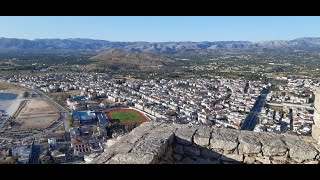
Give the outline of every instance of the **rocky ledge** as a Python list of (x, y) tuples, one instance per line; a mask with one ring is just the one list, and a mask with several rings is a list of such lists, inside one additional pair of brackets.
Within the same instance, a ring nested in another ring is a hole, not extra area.
[(320, 158), (319, 152), (314, 145), (299, 138), (299, 137), (286, 134), (282, 135), (271, 133), (260, 133), (249, 131), (242, 131), (230, 129), (215, 129), (195, 126), (191, 127), (187, 125), (171, 125), (152, 122), (146, 122), (141, 125), (128, 134), (124, 136), (117, 142), (108, 148), (91, 163), (98, 164), (160, 164), (162, 163), (175, 164), (239, 164), (243, 163), (252, 164), (319, 164)]

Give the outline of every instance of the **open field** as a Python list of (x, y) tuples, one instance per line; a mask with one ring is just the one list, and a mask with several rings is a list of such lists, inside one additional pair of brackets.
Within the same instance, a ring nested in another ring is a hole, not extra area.
[[(81, 91), (82, 90), (71, 90), (69, 91), (63, 92), (69, 95), (74, 96), (80, 95)], [(64, 93), (62, 92), (54, 92), (56, 93), (51, 93), (52, 96), (58, 96)]]
[(138, 81), (140, 80), (132, 77), (124, 77), (128, 82), (137, 81)]
[(0, 90), (3, 90), (4, 93), (8, 93), (21, 94), (25, 91), (27, 91), (27, 89), (23, 87), (18, 86), (8, 83), (4, 82), (0, 82)]
[(105, 103), (109, 105), (115, 106), (116, 104), (120, 104), (118, 102), (114, 102), (110, 100), (106, 99), (108, 98), (104, 98), (100, 101), (103, 103)]
[(114, 109), (107, 112), (108, 119), (117, 119), (119, 120), (121, 124), (129, 125), (134, 124), (140, 124), (148, 120), (144, 115), (137, 111), (130, 109), (122, 108), (124, 109)]
[(36, 129), (38, 130), (43, 129), (48, 127), (56, 121), (59, 117), (60, 116), (58, 110), (53, 107), (48, 103), (44, 100), (38, 99), (30, 99), (26, 104), (19, 113), (14, 121), (20, 125), (20, 129), (23, 130), (29, 130)]

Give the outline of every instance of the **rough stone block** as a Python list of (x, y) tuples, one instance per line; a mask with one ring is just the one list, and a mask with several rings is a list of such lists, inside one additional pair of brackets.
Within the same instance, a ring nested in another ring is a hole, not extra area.
[(220, 164), (220, 161), (216, 160), (204, 159), (205, 158), (193, 157), (187, 157), (183, 159), (182, 162), (184, 164)]
[(272, 160), (285, 161), (287, 160), (287, 155), (283, 155), (281, 156), (274, 156), (270, 157)]
[(255, 157), (248, 157), (248, 156), (244, 158), (244, 163), (249, 164), (253, 164), (255, 161)]
[(301, 161), (307, 160), (311, 160), (315, 158), (317, 156), (318, 152), (313, 145), (300, 139), (296, 137), (285, 135), (284, 138), (285, 144), (288, 146), (289, 150), (289, 154), (290, 158), (291, 158), (298, 162)]
[(269, 158), (270, 157), (257, 157), (254, 159), (262, 163), (263, 164), (271, 164), (271, 162)]
[(263, 154), (261, 153), (256, 154), (257, 157), (263, 157)]
[(264, 156), (269, 156), (282, 155), (286, 153), (287, 152), (287, 148), (283, 141), (281, 140), (281, 136), (273, 133), (269, 133), (263, 132), (264, 133), (260, 133), (260, 139), (263, 146), (262, 147), (262, 151)]
[(104, 152), (93, 160), (91, 163), (92, 164), (103, 164), (109, 160), (113, 155), (114, 157), (114, 152), (110, 152), (110, 151), (108, 152)]
[(293, 160), (297, 163), (302, 163), (304, 160), (301, 158), (292, 158), (292, 160)]
[(241, 131), (239, 138), (239, 142), (240, 142), (238, 149), (240, 154), (255, 154), (260, 153), (261, 149), (261, 143), (259, 137), (256, 135), (258, 134), (251, 131)]
[(170, 131), (169, 132), (161, 131), (152, 131), (145, 137), (147, 138), (151, 138), (160, 139), (164, 140), (168, 142), (168, 144), (172, 144), (174, 137), (174, 133)]
[(143, 135), (147, 133), (146, 132), (142, 132), (140, 131), (138, 132), (130, 133), (125, 135), (122, 137), (121, 138), (119, 141), (120, 142), (129, 143), (134, 144), (135, 143), (142, 138)]
[(234, 150), (238, 145), (238, 137), (240, 133), (238, 130), (228, 129), (213, 129), (212, 133), (212, 137), (210, 141), (210, 147), (213, 149), (222, 149), (228, 151)]
[(94, 159), (92, 163), (97, 164), (102, 164), (109, 160), (110, 158), (116, 154), (121, 153), (128, 153), (133, 147), (135, 145), (127, 142), (119, 142), (107, 148), (106, 151), (101, 154), (101, 155)]
[(117, 143), (113, 145), (110, 148), (109, 146), (110, 151), (114, 151), (116, 153), (126, 153), (128, 152), (133, 148), (134, 144), (130, 143), (118, 142), (120, 143)]
[(237, 162), (243, 162), (243, 160), (244, 156), (240, 154), (224, 154), (219, 158), (223, 161), (227, 161), (232, 162), (236, 161)]
[(175, 159), (179, 161), (182, 159), (182, 155), (178, 154), (173, 154), (174, 159)]
[(108, 161), (107, 160), (107, 164), (150, 164), (155, 163), (155, 159), (153, 155), (149, 154), (139, 153), (126, 153), (124, 154), (117, 154)]
[(158, 157), (162, 156), (165, 152), (165, 151), (168, 146), (168, 140), (163, 139), (153, 138), (149, 137), (139, 141), (139, 143), (138, 141), (134, 147), (131, 152), (138, 153), (148, 153)]
[(180, 128), (175, 132), (175, 138), (177, 142), (177, 143), (185, 145), (191, 145), (193, 142), (193, 140), (192, 140), (196, 130), (197, 130), (196, 128), (192, 127), (191, 128), (187, 126), (186, 127)]
[(140, 128), (145, 129), (146, 127), (150, 127), (154, 128), (160, 125), (161, 125), (161, 123), (150, 121), (148, 121), (143, 123), (138, 127), (136, 128)]
[(197, 130), (194, 136), (194, 143), (198, 145), (203, 147), (207, 147), (209, 145), (210, 141), (211, 134), (212, 128), (201, 128)]
[(274, 164), (287, 164), (287, 161), (283, 160), (271, 160), (271, 163)]
[[(319, 145), (320, 143), (320, 124), (318, 125), (314, 124), (312, 127), (312, 137), (316, 140)], [(320, 123), (320, 120), (316, 121), (314, 121)]]
[(309, 161), (304, 164), (319, 164), (319, 161)]
[(184, 150), (182, 145), (176, 144), (174, 144), (173, 147), (173, 151), (176, 153), (180, 154), (184, 154)]
[(198, 156), (202, 153), (200, 153), (200, 149), (196, 147), (190, 146), (185, 146), (184, 149), (184, 153), (191, 156)]
[(207, 149), (203, 149), (201, 152), (201, 156), (205, 158), (218, 159), (221, 155), (221, 153), (218, 153)]
[(196, 164), (196, 162), (195, 158), (189, 157), (187, 157), (183, 159), (182, 162), (184, 164)]
[(129, 134), (127, 134), (120, 139), (120, 142), (126, 142), (134, 144), (135, 143), (139, 140), (145, 135), (147, 134), (155, 128), (159, 126), (160, 125), (159, 123), (151, 122), (145, 122), (136, 128), (132, 130)]
[(196, 160), (196, 164), (221, 164), (220, 161), (216, 160), (206, 159), (197, 157)]

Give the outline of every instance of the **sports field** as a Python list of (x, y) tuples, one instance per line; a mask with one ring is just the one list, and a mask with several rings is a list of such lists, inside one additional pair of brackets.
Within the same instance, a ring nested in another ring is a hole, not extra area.
[(110, 112), (111, 115), (113, 119), (119, 119), (121, 123), (122, 122), (134, 121), (138, 121), (142, 120), (136, 113), (131, 111), (126, 111), (128, 112)]
[(107, 113), (108, 118), (111, 119), (118, 119), (122, 125), (123, 124), (129, 125), (132, 124), (140, 124), (146, 121), (148, 121), (148, 118), (144, 116), (144, 115), (137, 111), (131, 109), (123, 108), (121, 109), (117, 109), (109, 110)]

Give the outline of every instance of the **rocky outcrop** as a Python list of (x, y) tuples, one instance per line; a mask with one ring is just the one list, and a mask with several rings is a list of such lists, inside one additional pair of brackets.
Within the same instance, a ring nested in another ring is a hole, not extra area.
[(304, 141), (299, 137), (286, 134), (282, 135), (271, 133), (259, 133), (248, 131), (241, 131), (230, 129), (215, 129), (197, 126), (191, 127), (187, 125), (171, 125), (152, 122), (146, 122), (141, 125), (128, 134), (122, 137), (118, 142), (106, 149), (106, 151), (96, 158), (92, 163), (115, 164), (154, 164), (167, 163), (172, 164), (176, 163), (181, 164), (236, 164), (240, 163), (257, 164), (290, 164), (294, 163), (315, 164), (319, 164), (320, 153), (311, 143)]

